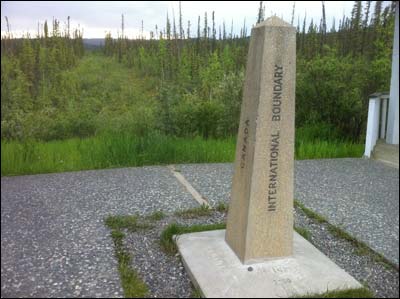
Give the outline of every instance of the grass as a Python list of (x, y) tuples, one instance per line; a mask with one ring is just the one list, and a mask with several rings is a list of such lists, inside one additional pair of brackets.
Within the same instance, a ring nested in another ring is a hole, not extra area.
[(296, 200), (294, 202), (294, 206), (298, 207), (299, 208), (310, 218), (314, 220), (319, 223), (327, 223), (327, 220), (322, 216), (307, 208), (300, 202)]
[(194, 286), (191, 288), (193, 288), (191, 296), (191, 298), (202, 298), (202, 296), (201, 291), (196, 288)]
[(217, 210), (219, 212), (226, 212), (224, 213), (228, 212), (228, 204), (227, 204), (223, 202), (220, 202), (216, 205), (215, 210)]
[(359, 289), (338, 290), (332, 291), (328, 291), (324, 293), (320, 294), (314, 294), (298, 297), (295, 298), (372, 298), (374, 297), (372, 293), (369, 289), (365, 288), (357, 288)]
[(226, 225), (225, 223), (205, 225), (199, 225), (185, 226), (174, 223), (166, 227), (161, 234), (160, 243), (162, 248), (164, 252), (171, 255), (177, 253), (177, 249), (175, 241), (173, 239), (173, 235), (178, 235), (197, 232), (214, 230), (225, 229)]
[(360, 157), (363, 155), (364, 147), (364, 143), (355, 142), (343, 138), (343, 134), (336, 128), (330, 125), (323, 123), (318, 124), (311, 124), (296, 129), (295, 146), (295, 156), (297, 160), (308, 159), (339, 158), (352, 157)]
[(153, 134), (146, 137), (137, 137), (127, 134), (102, 135), (83, 139), (77, 138), (59, 141), (42, 142), (36, 141), (19, 142), (13, 141), (1, 141), (1, 175), (17, 175), (98, 169), (137, 166), (161, 164), (194, 163), (232, 162), (234, 158), (235, 144), (234, 138), (222, 139), (221, 140), (196, 138), (179, 138), (157, 134)]
[(148, 294), (148, 290), (147, 286), (135, 270), (131, 268), (131, 255), (124, 249), (123, 242), (125, 235), (122, 230), (125, 229), (129, 231), (135, 231), (140, 228), (148, 228), (148, 225), (138, 223), (138, 218), (135, 216), (110, 216), (105, 219), (105, 223), (108, 228), (111, 229), (111, 236), (114, 243), (114, 249), (118, 264), (118, 269), (125, 298), (143, 298)]
[(212, 214), (213, 210), (214, 209), (212, 209), (206, 205), (205, 206), (204, 204), (199, 207), (191, 208), (192, 209), (181, 210), (174, 213), (177, 216), (181, 217), (185, 219), (198, 218), (196, 217), (208, 216)]
[(213, 211), (217, 211), (221, 213), (227, 213), (228, 211), (228, 206), (227, 204), (223, 202), (219, 202), (215, 207), (210, 207), (204, 204), (198, 207), (192, 208), (189, 209), (176, 211), (174, 214), (185, 219), (189, 219), (212, 215)]
[[(1, 140), (1, 176), (18, 175), (99, 169), (151, 165), (158, 165), (188, 163), (211, 163), (234, 162), (236, 139), (232, 137), (221, 139), (204, 139), (200, 137), (188, 138), (181, 138), (154, 133), (141, 137), (122, 132), (118, 134), (101, 134), (93, 137), (83, 138), (75, 138), (45, 142), (37, 141), (28, 141), (22, 142)], [(361, 157), (364, 149), (364, 145), (340, 139), (323, 126), (321, 130), (313, 127), (307, 128), (301, 128), (296, 131), (295, 156), (297, 160), (306, 159), (354, 157)]]
[(124, 215), (122, 216), (108, 216), (105, 220), (105, 222), (106, 226), (113, 230), (120, 230), (125, 229), (131, 232), (137, 231), (139, 229), (146, 229), (151, 227), (151, 225), (144, 223), (138, 222), (138, 218), (137, 216), (129, 215)]
[(368, 256), (374, 261), (382, 265), (388, 269), (398, 269), (398, 266), (386, 258), (381, 254), (374, 251), (367, 245), (363, 242), (358, 240), (342, 229), (341, 228), (330, 223), (322, 216), (314, 212), (307, 208), (301, 203), (295, 199), (294, 205), (299, 208), (310, 218), (317, 222), (322, 224), (326, 224), (328, 229), (330, 233), (336, 237), (347, 241), (351, 243), (355, 249), (357, 255), (364, 256)]
[(309, 241), (311, 241), (311, 234), (307, 229), (300, 227), (295, 226), (294, 229), (297, 233), (298, 233), (304, 238)]
[(295, 150), (295, 155), (298, 160), (307, 159), (315, 159), (336, 158), (357, 157), (361, 157), (363, 153), (364, 149), (364, 144), (351, 143), (345, 142), (333, 141), (324, 141), (318, 140), (311, 142), (299, 142)]
[(167, 216), (163, 213), (165, 212), (159, 211), (157, 211), (151, 214), (152, 215), (147, 216), (147, 220), (148, 219), (151, 221), (158, 221), (163, 219)]

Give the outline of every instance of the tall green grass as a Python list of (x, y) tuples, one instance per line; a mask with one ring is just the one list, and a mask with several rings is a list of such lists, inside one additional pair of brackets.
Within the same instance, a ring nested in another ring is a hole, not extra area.
[(361, 157), (364, 150), (364, 143), (356, 142), (342, 138), (343, 134), (331, 125), (321, 123), (319, 124), (309, 125), (296, 129), (295, 148), (295, 156), (297, 160), (306, 159), (340, 158), (351, 157)]
[(235, 142), (234, 138), (220, 140), (196, 138), (179, 138), (154, 134), (146, 137), (134, 137), (127, 134), (119, 135), (105, 135), (81, 139), (76, 138), (60, 141), (43, 142), (31, 141), (22, 143), (13, 141), (1, 141), (1, 175), (17, 175), (95, 169), (162, 164), (187, 163), (230, 162), (234, 160)]
[(317, 159), (336, 158), (357, 157), (361, 157), (363, 153), (364, 149), (364, 144), (360, 144), (347, 142), (333, 141), (323, 141), (318, 140), (310, 142), (299, 142), (296, 146), (295, 153), (296, 159), (300, 160), (305, 159)]
[[(154, 134), (144, 137), (137, 137), (127, 134), (108, 134), (82, 139), (77, 138), (58, 141), (43, 142), (35, 141), (18, 142), (14, 141), (1, 141), (1, 175), (18, 175), (109, 168), (136, 166), (164, 164), (230, 162), (234, 160), (236, 143), (235, 138), (220, 139), (184, 138)], [(296, 130), (296, 136), (295, 155), (297, 160), (304, 159), (334, 158), (351, 157), (361, 157), (365, 145), (344, 140), (340, 140), (321, 129), (308, 128)]]

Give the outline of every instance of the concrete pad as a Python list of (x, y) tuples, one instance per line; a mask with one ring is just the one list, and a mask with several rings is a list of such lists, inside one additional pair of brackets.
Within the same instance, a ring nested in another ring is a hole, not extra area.
[(225, 230), (211, 231), (181, 235), (175, 238), (184, 264), (194, 284), (202, 293), (203, 297), (226, 298), (285, 298), (310, 294), (316, 294), (339, 289), (362, 288), (361, 284), (333, 262), (310, 243), (294, 231), (293, 256), (261, 262), (249, 265), (243, 265), (225, 241)]

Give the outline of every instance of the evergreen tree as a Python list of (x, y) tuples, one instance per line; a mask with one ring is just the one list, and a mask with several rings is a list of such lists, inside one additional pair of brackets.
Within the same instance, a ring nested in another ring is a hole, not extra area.
[(184, 33), (182, 19), (181, 0), (180, 2), (179, 0), (179, 38), (182, 39), (184, 38)]
[(257, 20), (257, 24), (262, 22), (263, 20), (264, 22), (264, 16), (265, 12), (263, 8), (263, 1), (260, 1), (258, 13)]

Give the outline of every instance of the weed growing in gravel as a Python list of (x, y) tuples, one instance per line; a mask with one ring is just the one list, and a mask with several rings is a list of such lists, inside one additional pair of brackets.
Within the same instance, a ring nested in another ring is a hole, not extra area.
[(194, 287), (193, 286), (192, 295), (191, 293), (191, 298), (202, 298), (201, 291)]
[(199, 225), (185, 226), (174, 223), (168, 226), (161, 234), (161, 239), (160, 241), (161, 247), (166, 253), (171, 254), (175, 254), (177, 251), (177, 247), (175, 242), (173, 239), (173, 235), (179, 235), (187, 233), (191, 233), (205, 231), (223, 229), (227, 228), (225, 223), (205, 225)]
[(311, 210), (305, 207), (303, 204), (296, 200), (294, 200), (294, 205), (299, 208), (310, 218), (315, 220), (316, 222), (321, 223), (327, 223), (327, 221), (325, 218)]
[(125, 237), (125, 234), (122, 232), (118, 230), (114, 230), (111, 232), (111, 236), (114, 242), (114, 245), (117, 246), (122, 246), (122, 242), (124, 237)]
[(163, 219), (167, 216), (161, 211), (157, 211), (155, 212), (146, 218), (152, 221), (158, 221)]
[(108, 216), (105, 220), (105, 224), (111, 229), (126, 229), (131, 232), (133, 232), (139, 229), (146, 229), (151, 227), (152, 226), (146, 223), (142, 223), (138, 222), (138, 217), (133, 215), (119, 215), (117, 216)]
[(228, 206), (227, 204), (223, 202), (219, 202), (215, 208), (217, 211), (223, 213), (223, 212), (227, 212), (228, 210)]
[(382, 255), (380, 253), (376, 252), (369, 248), (369, 246), (353, 237), (345, 231), (338, 227), (328, 223), (328, 229), (332, 235), (336, 236), (335, 237), (343, 239), (349, 242), (354, 246), (356, 250), (356, 254), (360, 256), (369, 256), (376, 262), (382, 264), (385, 268), (389, 269), (394, 268), (398, 268), (396, 265), (387, 259)]
[(298, 296), (292, 298), (372, 298), (374, 297), (372, 293), (369, 289), (365, 288), (359, 288), (357, 289), (340, 290), (334, 291), (327, 291), (326, 293), (320, 294), (315, 294), (298, 297)]
[(147, 285), (143, 282), (136, 272), (130, 267), (131, 261), (131, 256), (123, 248), (123, 241), (124, 235), (121, 231), (113, 230), (111, 234), (112, 238), (114, 242), (115, 249), (115, 253), (118, 263), (118, 268), (120, 275), (121, 282), (124, 292), (124, 296), (127, 298), (142, 298), (147, 295), (148, 291)]
[(183, 218), (186, 219), (194, 218), (204, 216), (208, 216), (212, 214), (213, 210), (206, 205), (205, 206), (204, 204), (199, 207), (179, 211), (175, 212), (175, 215)]
[(311, 241), (311, 234), (307, 229), (300, 227), (295, 226), (294, 229), (297, 233), (298, 233), (304, 238), (309, 241)]
[[(333, 236), (334, 234), (334, 236), (345, 240), (354, 243), (352, 242), (357, 242), (355, 238), (354, 238), (349, 234), (343, 230), (336, 226), (330, 225), (328, 228), (328, 229)], [(358, 244), (353, 244), (356, 245)]]
[(127, 298), (143, 298), (148, 294), (148, 290), (147, 286), (139, 276), (135, 270), (131, 268), (131, 255), (124, 249), (123, 242), (125, 235), (122, 229), (125, 229), (131, 232), (135, 231), (140, 228), (146, 228), (150, 227), (150, 225), (138, 223), (138, 218), (135, 216), (110, 216), (105, 219), (106, 226), (111, 229), (111, 237), (114, 243), (115, 256), (116, 256), (118, 263), (118, 268), (122, 285), (124, 292), (124, 296)]
[(345, 240), (349, 242), (354, 246), (356, 250), (356, 254), (363, 256), (363, 255), (367, 255), (371, 257), (375, 262), (382, 264), (385, 268), (390, 269), (394, 268), (398, 270), (398, 266), (397, 266), (382, 255), (374, 251), (367, 245), (363, 242), (358, 240), (342, 229), (336, 226), (329, 223), (325, 218), (318, 214), (305, 207), (303, 204), (296, 200), (294, 200), (294, 205), (300, 209), (310, 218), (314, 220), (319, 223), (327, 225), (329, 232), (334, 236)]

